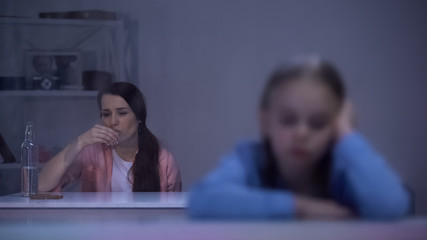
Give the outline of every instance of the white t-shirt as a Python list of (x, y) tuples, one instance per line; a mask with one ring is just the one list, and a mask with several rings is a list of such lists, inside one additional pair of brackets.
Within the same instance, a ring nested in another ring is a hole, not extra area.
[(128, 162), (122, 159), (113, 148), (113, 164), (112, 171), (111, 188), (112, 192), (132, 192), (132, 184), (129, 182), (128, 173), (133, 164), (132, 162)]

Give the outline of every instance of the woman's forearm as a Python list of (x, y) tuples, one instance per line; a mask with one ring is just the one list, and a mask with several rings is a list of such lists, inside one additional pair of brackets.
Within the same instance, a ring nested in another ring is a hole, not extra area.
[(76, 158), (80, 151), (81, 151), (82, 147), (79, 143), (78, 139), (77, 139), (68, 145), (59, 153), (47, 163), (39, 173), (39, 191), (49, 191), (56, 187), (59, 183), (62, 177), (73, 162)]

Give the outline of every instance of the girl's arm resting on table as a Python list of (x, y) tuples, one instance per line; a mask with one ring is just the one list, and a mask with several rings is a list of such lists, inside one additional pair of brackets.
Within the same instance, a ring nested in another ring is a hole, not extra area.
[(339, 195), (341, 199), (346, 199), (355, 209), (360, 217), (364, 218), (377, 219), (397, 218), (405, 216), (408, 212), (410, 207), (410, 201), (409, 196), (401, 181), (397, 175), (378, 153), (370, 146), (360, 134), (353, 132), (343, 137), (336, 145), (334, 151), (334, 161), (332, 181), (333, 185), (341, 187), (333, 188), (334, 194)]
[(329, 200), (317, 199), (292, 193), (285, 190), (273, 190), (251, 187), (246, 182), (247, 178), (244, 167), (241, 162), (237, 159), (237, 156), (230, 155), (224, 159), (219, 167), (211, 173), (200, 183), (194, 187), (190, 193), (188, 211), (190, 216), (202, 218), (243, 218), (260, 219), (283, 218), (324, 219), (340, 219), (353, 217), (353, 213), (346, 207), (340, 205), (333, 201)]
[(264, 190), (247, 186), (245, 182), (245, 171), (240, 162), (232, 157), (229, 156), (224, 159), (219, 167), (211, 173), (200, 183), (195, 186), (190, 193), (188, 211), (190, 216), (202, 218), (262, 218), (285, 217), (292, 217), (295, 213), (293, 196), (285, 192)]

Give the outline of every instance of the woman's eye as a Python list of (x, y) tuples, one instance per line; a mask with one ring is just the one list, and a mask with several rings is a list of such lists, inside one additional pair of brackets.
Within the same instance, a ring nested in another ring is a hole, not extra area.
[(119, 112), (119, 115), (123, 116), (127, 114), (127, 112)]
[(108, 113), (101, 113), (101, 116), (104, 118), (110, 116), (110, 114)]

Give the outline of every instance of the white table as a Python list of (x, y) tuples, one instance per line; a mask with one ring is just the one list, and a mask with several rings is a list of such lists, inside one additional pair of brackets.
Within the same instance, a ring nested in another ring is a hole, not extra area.
[(186, 199), (187, 195), (179, 193), (166, 194), (140, 193), (69, 193), (65, 192), (62, 200), (31, 200), (21, 197), (17, 194), (0, 197), (0, 239), (100, 239), (104, 240), (115, 239), (243, 239), (325, 239), (329, 240), (340, 239), (406, 239), (427, 239), (427, 218), (420, 217), (388, 222), (382, 221), (280, 221), (236, 221), (196, 220), (187, 218), (185, 213)]
[(161, 217), (175, 218), (184, 216), (186, 205), (186, 193), (131, 193), (117, 192), (113, 193), (109, 192), (62, 192), (63, 199), (35, 200), (23, 197), (18, 193), (0, 197), (0, 224), (6, 222), (12, 221), (17, 222), (32, 222), (55, 221), (62, 219), (66, 220), (117, 221), (121, 219), (128, 219), (138, 220), (144, 218), (150, 219)]

